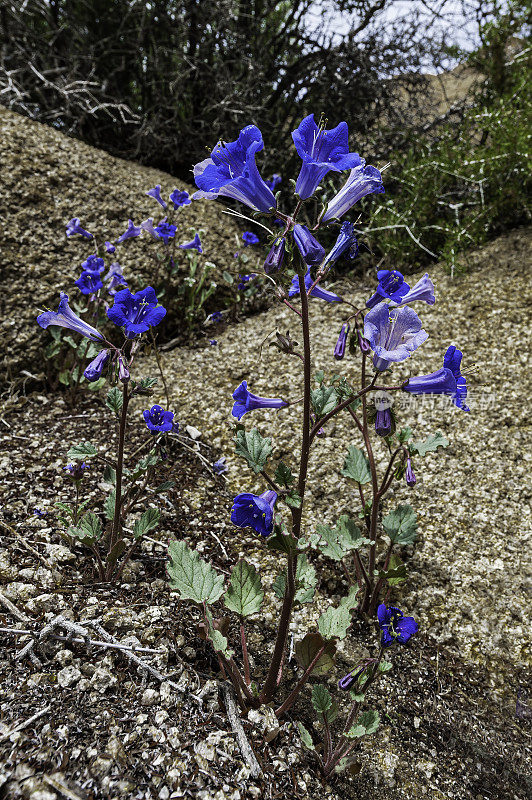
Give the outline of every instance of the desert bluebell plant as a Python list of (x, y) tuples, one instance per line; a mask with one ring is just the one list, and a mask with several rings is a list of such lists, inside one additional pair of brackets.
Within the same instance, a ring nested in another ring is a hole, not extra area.
[[(83, 442), (70, 448), (67, 457), (72, 461), (64, 469), (76, 488), (74, 504), (58, 503), (64, 538), (71, 544), (80, 544), (90, 552), (94, 559), (100, 579), (106, 581), (118, 581), (127, 563), (143, 536), (157, 526), (160, 514), (158, 510), (147, 506), (148, 491), (155, 491), (155, 496), (171, 488), (173, 482), (164, 482), (153, 490), (148, 486), (153, 481), (155, 469), (166, 457), (161, 448), (166, 433), (177, 428), (173, 413), (156, 404), (143, 412), (148, 437), (137, 452), (146, 451), (138, 462), (125, 467), (127, 420), (131, 400), (137, 396), (149, 396), (157, 380), (149, 378), (138, 381), (131, 378), (131, 369), (143, 335), (161, 323), (167, 310), (160, 304), (152, 286), (132, 294), (128, 288), (115, 292), (113, 304), (107, 303), (106, 315), (114, 333), (105, 334), (70, 309), (68, 294), (61, 292), (58, 310), (40, 313), (36, 320), (42, 328), (64, 328), (91, 344), (97, 350), (82, 373), (90, 384), (99, 381), (106, 375), (112, 386), (106, 397), (106, 405), (117, 421), (118, 438), (115, 458), (90, 442)], [(112, 488), (107, 495), (101, 512), (88, 500), (81, 501), (81, 490), (93, 461), (104, 466), (103, 481)], [(145, 508), (130, 529), (126, 529), (128, 519), (140, 506)]]
[[(252, 124), (241, 131), (236, 141), (216, 144), (209, 158), (193, 167), (198, 190), (192, 198), (231, 198), (274, 221), (264, 271), (277, 299), (290, 309), (300, 330), (297, 343), (290, 333), (277, 333), (272, 345), (289, 357), (297, 357), (302, 364), (303, 398), (261, 397), (250, 392), (245, 380), (233, 391), (236, 452), (266, 484), (261, 495), (243, 489), (235, 498), (229, 517), (236, 528), (246, 528), (257, 534), (257, 545), (274, 551), (286, 561), (272, 588), (280, 602), (275, 643), (264, 676), (250, 672), (245, 619), (260, 612), (265, 590), (253, 564), (241, 559), (233, 569), (229, 583), (182, 540), (170, 543), (168, 571), (171, 585), (182, 598), (195, 602), (203, 615), (203, 627), (217, 655), (222, 674), (231, 681), (242, 709), (270, 704), (283, 694), (275, 713), (280, 718), (291, 709), (308, 681), (334, 668), (338, 640), (345, 639), (355, 616), (363, 616), (376, 626), (376, 655), (357, 665), (339, 683), (339, 691), (349, 693), (350, 704), (342, 734), (334, 746), (332, 726), (339, 708), (324, 685), (313, 684), (312, 700), (324, 734), (320, 758), (325, 775), (344, 768), (359, 739), (375, 731), (380, 721), (376, 710), (362, 710), (369, 687), (392, 666), (383, 657), (394, 645), (406, 646), (419, 625), (396, 607), (383, 605), (406, 579), (403, 548), (416, 540), (417, 518), (412, 506), (403, 503), (382, 516), (383, 501), (393, 482), (405, 480), (410, 489), (417, 483), (414, 469), (425, 455), (449, 444), (439, 432), (422, 441), (412, 441), (412, 430), (398, 427), (398, 413), (393, 406), (394, 395), (446, 394), (465, 411), (466, 384), (461, 368), (461, 353), (453, 344), (446, 352), (442, 368), (431, 374), (393, 381), (389, 371), (410, 359), (429, 336), (411, 303), (432, 305), (435, 301), (434, 285), (427, 274), (412, 289), (401, 273), (393, 269), (378, 271), (376, 289), (359, 308), (321, 284), (337, 260), (356, 258), (359, 249), (353, 221), (342, 219), (334, 247), (327, 253), (319, 240), (323, 226), (335, 226), (363, 197), (384, 191), (381, 173), (349, 149), (347, 123), (329, 129), (310, 114), (292, 134), (302, 164), (295, 186), (294, 209), (287, 214), (278, 207), (273, 183), (262, 180), (255, 157), (265, 147), (259, 129)], [(332, 419), (345, 414), (359, 443), (350, 444), (341, 473), (352, 485), (359, 514), (342, 514), (333, 526), (318, 521), (313, 507), (309, 455), (319, 436), (328, 435)], [(346, 595), (337, 607), (331, 605), (317, 618), (316, 629), (307, 633), (294, 646), (301, 673), (286, 689), (284, 675), (289, 627), (294, 606), (313, 601), (317, 580), (313, 551), (338, 564), (339, 574), (347, 580)], [(273, 442), (255, 427), (246, 427), (240, 420), (260, 408), (282, 415), (291, 404), (301, 409), (299, 464), (272, 463)], [(313, 376), (309, 303), (324, 301), (337, 309), (340, 332), (331, 357), (331, 374), (321, 371)], [(309, 225), (298, 221), (301, 210), (330, 171), (349, 172), (345, 184)], [(238, 618), (240, 659), (228, 641), (225, 617), (214, 618), (214, 607), (219, 601)], [(384, 446), (389, 464), (381, 474), (377, 467), (376, 448)], [(314, 751), (312, 735), (300, 725), (301, 740)], [(345, 378), (337, 374), (340, 361), (349, 366)]]

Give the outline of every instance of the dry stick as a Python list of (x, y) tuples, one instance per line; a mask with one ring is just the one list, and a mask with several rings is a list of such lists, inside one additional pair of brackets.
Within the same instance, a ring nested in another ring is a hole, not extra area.
[(23, 722), (18, 724), (11, 730), (6, 732), (0, 736), (0, 742), (6, 741), (12, 735), (25, 728), (29, 726), (38, 719), (47, 713), (50, 710), (51, 706), (50, 704), (43, 709), (35, 714), (31, 717)]
[(13, 528), (2, 520), (0, 520), (0, 525), (3, 527), (9, 532), (14, 535), (24, 548), (25, 548), (31, 553), (48, 569), (53, 569), (54, 567), (51, 563), (34, 548), (27, 542), (25, 540), (20, 533)]
[(228, 717), (233, 731), (236, 737), (241, 754), (250, 771), (250, 778), (260, 778), (263, 774), (260, 766), (246, 736), (238, 715), (235, 700), (234, 689), (229, 683), (223, 683), (221, 687)]
[[(58, 641), (77, 644), (84, 643), (90, 646), (96, 646), (110, 649), (114, 649), (135, 652), (141, 652), (155, 654), (162, 654), (163, 651), (154, 649), (120, 644), (116, 644), (84, 638), (74, 638), (66, 637), (55, 634), (50, 634), (50, 637)], [(28, 635), (39, 639), (39, 634), (31, 630), (27, 630), (8, 628), (0, 628), (0, 633), (5, 633), (15, 635)]]
[(82, 800), (82, 798), (71, 790), (60, 781), (45, 775), (42, 780), (57, 792), (61, 794), (69, 800)]
[[(7, 597), (0, 592), (0, 603), (17, 619), (24, 624), (28, 624), (31, 622), (30, 618), (21, 612), (19, 610)], [(34, 653), (30, 653), (30, 657), (32, 662), (38, 669), (42, 667), (42, 663)]]

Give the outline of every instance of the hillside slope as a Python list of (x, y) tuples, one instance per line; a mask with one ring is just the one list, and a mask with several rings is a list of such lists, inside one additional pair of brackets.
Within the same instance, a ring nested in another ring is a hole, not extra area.
[[(84, 226), (97, 234), (100, 241), (112, 240), (125, 230), (130, 216), (137, 223), (150, 216), (160, 219), (162, 210), (144, 192), (159, 182), (167, 195), (174, 188), (193, 190), (165, 173), (113, 157), (49, 127), (9, 111), (0, 106), (0, 213), (3, 223), (0, 227), (0, 272), (3, 290), (0, 302), (0, 334), (3, 344), (0, 378), (16, 379), (23, 368), (39, 372), (39, 353), (45, 338), (35, 322), (39, 308), (57, 308), (59, 289), (71, 290), (80, 273), (80, 265), (89, 250), (79, 242), (65, 237), (66, 223), (73, 217), (80, 217)], [(178, 216), (178, 241), (189, 239), (192, 230), (201, 228), (205, 255), (220, 265), (233, 259), (237, 229), (216, 203), (200, 201), (182, 209)], [(142, 262), (141, 248), (136, 246), (120, 252), (120, 260), (127, 274), (134, 277), (133, 286), (139, 288), (146, 278), (148, 261)]]

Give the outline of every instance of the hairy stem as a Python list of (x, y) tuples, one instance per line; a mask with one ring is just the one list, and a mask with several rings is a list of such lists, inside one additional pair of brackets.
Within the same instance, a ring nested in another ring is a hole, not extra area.
[(122, 406), (120, 422), (116, 469), (115, 496), (115, 504), (113, 521), (109, 549), (110, 553), (118, 539), (120, 523), (122, 496), (122, 483), (123, 471), (124, 449), (128, 406), (130, 397), (129, 395), (127, 382), (122, 385)]
[(305, 684), (311, 675), (317, 663), (323, 654), (325, 650), (326, 645), (323, 645), (318, 651), (313, 659), (292, 691), (283, 703), (275, 712), (278, 719), (285, 714), (291, 707), (299, 695)]
[[(296, 539), (300, 537), (302, 516), (307, 476), (310, 444), (310, 401), (311, 359), (309, 317), (308, 300), (304, 280), (304, 274), (300, 274), (299, 280), (301, 303), (301, 311), (304, 351), (304, 397), (300, 465), (298, 483), (298, 493), (301, 500), (300, 507), (292, 509), (292, 534)], [(260, 697), (261, 703), (268, 703), (273, 697), (277, 687), (281, 669), (295, 593), (295, 577), (297, 566), (297, 553), (288, 552), (287, 557), (287, 580), (280, 621), (272, 659)]]

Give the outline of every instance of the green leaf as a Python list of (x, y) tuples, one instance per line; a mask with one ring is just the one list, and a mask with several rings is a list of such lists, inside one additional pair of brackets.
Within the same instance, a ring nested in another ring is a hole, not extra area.
[(266, 547), (271, 550), (278, 551), (284, 553), (293, 552), (297, 550), (298, 542), (290, 533), (283, 533), (283, 532), (280, 526), (276, 525), (274, 536), (270, 535), (266, 540)]
[(323, 370), (318, 370), (314, 375), (316, 382), (320, 385), (322, 384), (325, 376), (325, 374)]
[(312, 687), (312, 693), (311, 698), (312, 704), (317, 713), (326, 713), (332, 705), (332, 698), (327, 688), (321, 684), (317, 684)]
[(103, 472), (103, 481), (108, 484), (115, 485), (116, 481), (116, 472), (114, 468), (109, 465), (106, 465)]
[(90, 458), (98, 453), (97, 448), (89, 442), (83, 442), (78, 445), (75, 445), (70, 448), (67, 454), (67, 459), (72, 460), (83, 460), (86, 458)]
[(148, 508), (134, 524), (133, 533), (134, 538), (137, 539), (154, 529), (158, 526), (160, 518), (160, 512), (156, 509)]
[(102, 532), (102, 528), (101, 523), (97, 515), (93, 512), (89, 512), (84, 515), (79, 524), (79, 526), (86, 532), (87, 536), (97, 541), (101, 538)]
[(183, 540), (171, 542), (168, 549), (170, 560), (168, 567), (171, 588), (178, 591), (182, 599), (188, 599), (199, 604), (204, 603), (214, 603), (219, 599), (224, 590), (224, 581), (223, 576), (217, 574), (211, 566), (201, 558), (197, 552), (192, 550)]
[(399, 556), (393, 554), (390, 558), (388, 568), (386, 571), (378, 571), (378, 577), (386, 579), (389, 586), (397, 586), (402, 584), (406, 580), (407, 572), (406, 567), (402, 562)]
[(304, 638), (296, 644), (295, 651), (295, 657), (298, 662), (304, 671), (308, 668), (322, 647), (325, 647), (324, 651), (316, 663), (312, 671), (311, 675), (323, 675), (330, 671), (334, 666), (334, 657), (336, 653), (336, 646), (334, 642), (326, 642), (320, 633), (307, 633)]
[(337, 703), (333, 700), (332, 704), (326, 713), (326, 717), (329, 724), (333, 723), (337, 717), (339, 712), (339, 707)]
[(336, 638), (343, 639), (347, 636), (347, 631), (351, 624), (352, 620), (351, 610), (344, 604), (340, 604), (339, 608), (330, 607), (321, 615), (318, 621), (318, 630), (325, 639), (329, 639)]
[(412, 454), (417, 454), (423, 458), (427, 453), (436, 451), (440, 447), (446, 447), (451, 443), (439, 431), (434, 434), (431, 434), (423, 441), (414, 442), (409, 445), (409, 449)]
[[(304, 554), (299, 554), (296, 571), (296, 592), (294, 601), (301, 604), (311, 602), (314, 597), (315, 588), (317, 581), (315, 568), (308, 562), (308, 557)], [(283, 571), (277, 577), (272, 587), (276, 595), (282, 599), (284, 596), (286, 584), (286, 576)]]
[(295, 508), (300, 508), (302, 500), (299, 494), (294, 489), (286, 494), (283, 499), (290, 507)]
[(350, 738), (358, 738), (365, 735), (369, 735), (373, 733), (378, 729), (380, 722), (380, 718), (378, 712), (375, 710), (369, 710), (362, 713), (355, 724), (345, 735)]
[(234, 280), (233, 276), (227, 271), (225, 269), (222, 273), (222, 276), (225, 282), (230, 285), (233, 285), (234, 281)]
[(171, 481), (166, 481), (162, 483), (153, 490), (155, 494), (160, 494), (169, 490), (173, 487), (175, 482), (170, 480)]
[(407, 505), (399, 505), (396, 510), (390, 512), (382, 521), (385, 532), (393, 543), (402, 544), (409, 544), (414, 542), (416, 538), (417, 524), (416, 514), (412, 507)]
[(275, 481), (279, 484), (284, 485), (287, 489), (292, 484), (295, 479), (292, 473), (290, 468), (281, 461), (278, 464), (274, 476)]
[(149, 396), (152, 394), (152, 389), (159, 381), (155, 378), (143, 378), (135, 387), (135, 393), (137, 394)]
[(385, 673), (393, 668), (393, 663), (383, 660), (379, 663), (378, 670), (381, 673)]
[(61, 502), (55, 502), (54, 507), (66, 513), (72, 518), (74, 517), (74, 509), (66, 504)]
[(321, 385), (316, 389), (311, 391), (311, 401), (312, 407), (318, 419), (324, 416), (333, 410), (337, 404), (337, 394), (334, 386), (325, 386)]
[(126, 543), (123, 539), (119, 539), (115, 544), (107, 556), (106, 560), (110, 565), (114, 565), (118, 559), (126, 549)]
[(241, 560), (235, 566), (232, 571), (229, 586), (224, 598), (224, 602), (227, 608), (233, 611), (243, 617), (249, 616), (260, 611), (261, 606), (264, 596), (260, 577), (253, 565)]
[(411, 428), (410, 427), (406, 427), (397, 433), (397, 437), (400, 444), (404, 443), (410, 439), (413, 433)]
[(110, 520), (114, 519), (115, 506), (116, 498), (116, 493), (113, 489), (107, 497), (104, 504), (104, 511), (106, 519)]
[(351, 517), (347, 515), (342, 515), (339, 519), (336, 528), (333, 529), (329, 526), (323, 524), (317, 525), (316, 534), (310, 537), (310, 542), (311, 546), (318, 549), (325, 555), (336, 561), (341, 561), (351, 550), (358, 549), (364, 545), (368, 544), (372, 541), (363, 536), (359, 528)]
[(229, 647), (227, 638), (219, 629), (215, 627), (212, 615), (209, 608), (206, 608), (205, 612), (207, 621), (207, 635), (215, 651), (220, 653), (229, 659), (233, 656), (233, 651)]
[(107, 394), (105, 402), (107, 407), (117, 415), (119, 414), (123, 404), (123, 398), (122, 391), (117, 387), (113, 387)]
[(106, 377), (102, 377), (97, 380), (92, 382), (88, 382), (88, 389), (92, 391), (97, 391), (102, 388), (105, 384), (106, 382)]
[(301, 722), (297, 722), (300, 737), (303, 744), (307, 749), (311, 750), (315, 750), (311, 735), (309, 732)]
[(257, 473), (261, 472), (269, 457), (272, 451), (272, 440), (269, 438), (264, 438), (256, 428), (248, 432), (242, 426), (237, 428), (236, 434), (234, 441), (236, 445), (235, 450), (236, 453), (247, 460), (252, 469)]
[(151, 467), (156, 465), (161, 460), (155, 449), (154, 449), (141, 459), (139, 461), (135, 467), (130, 471), (124, 470), (124, 474), (128, 477), (129, 481), (133, 483)]
[(371, 479), (371, 473), (368, 459), (362, 450), (354, 446), (350, 446), (341, 474), (356, 481), (362, 485), (368, 483)]

